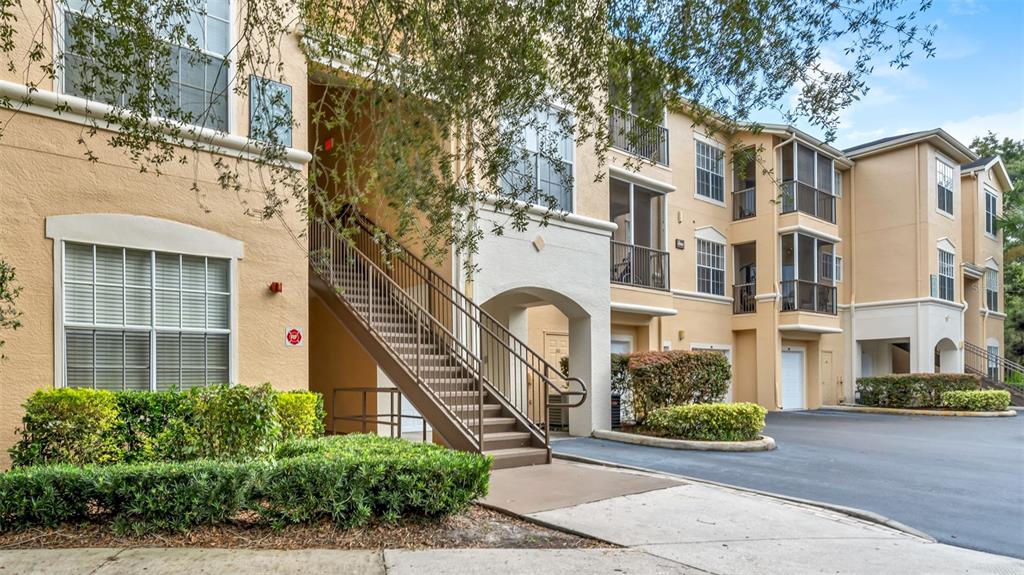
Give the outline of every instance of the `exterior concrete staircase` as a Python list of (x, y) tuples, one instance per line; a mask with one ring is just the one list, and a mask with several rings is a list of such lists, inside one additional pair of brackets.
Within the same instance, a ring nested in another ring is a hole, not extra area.
[(973, 373), (981, 376), (983, 388), (1000, 389), (1010, 392), (1012, 406), (1024, 406), (1024, 392), (1021, 388), (1009, 385), (1008, 380), (1024, 382), (1024, 366), (998, 355), (992, 354), (985, 349), (968, 342), (964, 342), (964, 365), (966, 373)]
[(581, 380), (564, 376), (462, 293), (364, 217), (351, 211), (346, 215), (345, 230), (356, 232), (344, 237), (335, 222), (319, 221), (310, 226), (310, 287), (433, 428), (435, 435), (451, 448), (492, 455), (495, 468), (550, 463), (550, 431), (548, 427), (548, 406), (551, 396), (571, 407), (584, 403), (587, 389)]

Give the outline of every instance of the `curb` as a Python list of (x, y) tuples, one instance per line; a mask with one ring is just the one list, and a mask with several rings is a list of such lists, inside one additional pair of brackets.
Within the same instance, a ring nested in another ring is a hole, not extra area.
[(767, 436), (762, 436), (758, 439), (753, 441), (738, 441), (734, 442), (722, 441), (707, 441), (675, 439), (607, 430), (595, 430), (592, 434), (593, 438), (615, 441), (630, 444), (661, 448), (682, 450), (730, 452), (754, 452), (775, 450), (776, 446), (775, 440)]
[(615, 548), (629, 548), (624, 546), (590, 534), (574, 529), (555, 524), (529, 515), (523, 515), (495, 505), (482, 502), (478, 500), (473, 502), (474, 504), (512, 518), (518, 519), (544, 528), (565, 533), (586, 539), (594, 540)]
[(863, 406), (839, 405), (823, 406), (819, 409), (825, 410), (879, 414), (902, 415), (913, 415), (959, 417), (979, 417), (983, 418), (1004, 417), (1013, 417), (1017, 416), (1017, 410), (1009, 409), (1002, 411), (961, 411), (930, 409), (891, 408)]
[(928, 534), (882, 515), (871, 511), (813, 500), (806, 499), (718, 482), (654, 469), (617, 463), (593, 458), (569, 454), (552, 453), (554, 458), (575, 462), (636, 471), (671, 477), (677, 477), (691, 482), (709, 485), (768, 497), (784, 501), (831, 510), (858, 519), (877, 524), (924, 540), (930, 543), (937, 543), (936, 539)]

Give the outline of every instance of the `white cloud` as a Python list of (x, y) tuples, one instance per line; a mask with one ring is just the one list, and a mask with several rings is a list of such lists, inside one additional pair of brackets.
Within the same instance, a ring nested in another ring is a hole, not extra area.
[(950, 0), (949, 7), (950, 13), (961, 16), (969, 16), (987, 12), (988, 11), (988, 7), (978, 0)]
[(969, 144), (974, 137), (983, 136), (989, 131), (996, 133), (1000, 138), (1007, 137), (1015, 139), (1024, 139), (1024, 106), (1014, 111), (973, 116), (962, 120), (947, 122), (940, 126), (963, 143)]

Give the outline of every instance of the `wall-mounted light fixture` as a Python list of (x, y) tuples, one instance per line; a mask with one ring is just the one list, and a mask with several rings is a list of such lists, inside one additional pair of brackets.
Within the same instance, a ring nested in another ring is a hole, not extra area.
[(283, 284), (280, 282), (272, 282), (269, 286), (269, 290), (271, 293), (278, 294), (283, 292)]

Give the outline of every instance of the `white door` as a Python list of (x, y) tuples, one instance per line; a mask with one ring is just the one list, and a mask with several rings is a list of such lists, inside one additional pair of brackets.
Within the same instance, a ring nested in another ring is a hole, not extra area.
[(805, 409), (804, 360), (804, 355), (802, 351), (783, 351), (781, 355), (782, 390), (782, 410)]

